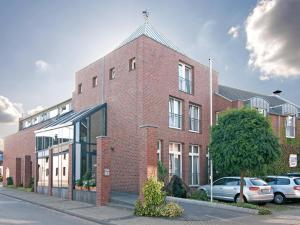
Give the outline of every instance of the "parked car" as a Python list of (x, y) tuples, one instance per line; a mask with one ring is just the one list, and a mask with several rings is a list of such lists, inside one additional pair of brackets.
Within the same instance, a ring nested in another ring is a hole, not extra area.
[(300, 172), (290, 172), (292, 173), (288, 173), (284, 174), (284, 176), (295, 177), (300, 177)]
[(273, 188), (274, 196), (274, 202), (277, 204), (282, 204), (288, 199), (300, 199), (300, 178), (298, 177), (278, 176), (266, 176), (265, 181)]
[[(260, 203), (264, 203), (271, 202), (274, 197), (272, 188), (266, 182), (261, 179), (257, 178), (245, 177), (244, 180), (244, 200), (247, 202)], [(229, 201), (238, 202), (240, 194), (240, 177), (224, 177), (217, 180), (213, 183), (213, 198), (215, 199)], [(199, 186), (198, 190), (205, 191), (208, 197), (210, 197), (210, 185)]]

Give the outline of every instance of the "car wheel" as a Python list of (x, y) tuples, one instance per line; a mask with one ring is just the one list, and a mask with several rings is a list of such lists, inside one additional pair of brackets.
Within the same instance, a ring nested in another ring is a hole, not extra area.
[[(240, 200), (240, 195), (239, 194), (235, 196), (234, 201), (236, 203), (238, 203)], [(244, 202), (245, 204), (247, 202), (247, 198), (246, 200), (245, 196), (243, 196)]]
[(275, 193), (274, 198), (274, 203), (279, 204), (283, 204), (285, 201), (285, 196), (283, 194), (279, 193)]

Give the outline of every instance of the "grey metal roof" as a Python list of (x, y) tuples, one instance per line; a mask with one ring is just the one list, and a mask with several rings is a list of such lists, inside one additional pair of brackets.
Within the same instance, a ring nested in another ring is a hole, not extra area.
[(54, 118), (38, 130), (34, 132), (38, 132), (52, 129), (56, 127), (61, 127), (65, 125), (70, 125), (75, 122), (85, 117), (103, 107), (106, 106), (106, 102), (105, 104), (102, 104), (91, 107), (88, 108), (78, 112), (72, 111), (69, 112), (55, 118)]
[(118, 46), (118, 48), (123, 46), (132, 41), (143, 35), (144, 35), (162, 44), (163, 45), (172, 49), (183, 54), (178, 48), (167, 39), (164, 35), (157, 31), (155, 29), (149, 22), (146, 22), (135, 31), (124, 41)]
[(273, 107), (281, 105), (288, 103), (293, 105), (299, 109), (299, 107), (295, 104), (287, 100), (285, 100), (279, 96), (271, 95), (265, 95), (257, 93), (247, 91), (222, 85), (219, 85), (219, 89), (218, 94), (225, 97), (226, 98), (233, 101), (237, 100), (241, 100), (244, 101), (254, 97), (260, 97), (264, 99), (269, 102), (271, 108), (272, 107)]

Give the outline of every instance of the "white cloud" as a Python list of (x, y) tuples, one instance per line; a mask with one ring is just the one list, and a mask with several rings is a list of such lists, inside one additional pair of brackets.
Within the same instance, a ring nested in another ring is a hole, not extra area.
[(3, 96), (0, 96), (0, 123), (12, 123), (18, 121), (18, 118), (21, 117), (22, 113), (22, 105), (19, 103), (13, 103), (7, 98)]
[(247, 48), (250, 54), (249, 63), (253, 68), (258, 68), (262, 74), (261, 79), (265, 80), (272, 77), (282, 77), (286, 78), (291, 77), (300, 77), (300, 46), (299, 42), (300, 32), (299, 26), (300, 16), (300, 0), (294, 0), (285, 1), (277, 0), (260, 0), (252, 12), (248, 17), (245, 23), (245, 27), (247, 36)]
[(228, 30), (228, 34), (232, 36), (233, 38), (237, 38), (239, 35), (239, 31), (240, 27), (238, 26), (234, 26), (230, 27), (230, 29)]
[(44, 108), (43, 106), (39, 106), (35, 107), (34, 109), (32, 109), (27, 112), (29, 116), (30, 115), (33, 115), (45, 109)]
[(38, 71), (43, 72), (44, 72), (48, 71), (50, 67), (48, 63), (42, 60), (37, 60), (35, 63), (35, 65)]

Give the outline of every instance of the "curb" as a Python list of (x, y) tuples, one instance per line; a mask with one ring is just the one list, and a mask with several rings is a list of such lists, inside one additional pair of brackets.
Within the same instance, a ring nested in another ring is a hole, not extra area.
[(84, 216), (74, 213), (71, 212), (67, 210), (58, 209), (50, 206), (39, 203), (18, 197), (5, 193), (0, 192), (1, 195), (5, 195), (5, 196), (13, 198), (26, 202), (43, 207), (49, 209), (62, 213), (69, 215), (85, 220), (96, 223), (103, 225), (113, 225), (112, 223), (101, 220), (98, 220), (92, 217)]
[(234, 206), (224, 204), (216, 203), (212, 202), (214, 203), (204, 201), (189, 199), (178, 198), (176, 197), (167, 196), (167, 200), (170, 201), (172, 201), (178, 203), (187, 203), (196, 205), (205, 206), (213, 208), (224, 209), (233, 211), (238, 212), (246, 213), (254, 215), (258, 215), (258, 213), (259, 211), (255, 209), (251, 209)]

